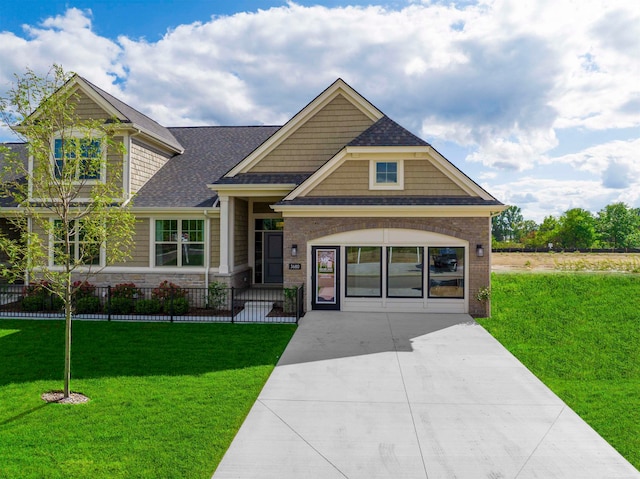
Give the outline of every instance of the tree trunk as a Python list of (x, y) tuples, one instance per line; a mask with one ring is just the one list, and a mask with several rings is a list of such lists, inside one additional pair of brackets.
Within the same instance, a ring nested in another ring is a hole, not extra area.
[(68, 398), (70, 394), (71, 364), (71, 329), (72, 324), (71, 315), (71, 286), (70, 275), (66, 282), (64, 303), (65, 307), (65, 350), (64, 373), (64, 398)]

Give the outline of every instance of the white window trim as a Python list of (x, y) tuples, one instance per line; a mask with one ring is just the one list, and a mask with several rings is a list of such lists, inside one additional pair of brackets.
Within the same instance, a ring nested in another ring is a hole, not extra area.
[[(207, 267), (207, 251), (210, 246), (210, 242), (207, 235), (207, 224), (206, 219), (201, 216), (186, 216), (182, 217), (162, 216), (158, 216), (149, 218), (151, 223), (149, 230), (150, 234), (149, 263), (150, 267), (156, 271), (164, 270), (167, 271), (174, 271), (178, 268), (180, 271), (195, 270), (201, 270)], [(177, 265), (156, 265), (156, 247), (157, 243), (175, 243), (173, 242), (161, 242), (156, 241), (156, 221), (168, 221), (173, 220), (178, 221), (178, 229), (180, 236), (182, 233), (182, 220), (197, 220), (203, 222), (203, 242), (190, 242), (190, 243), (203, 245), (204, 261), (204, 265), (183, 265), (182, 261), (180, 248), (182, 244), (182, 241), (177, 241), (178, 248)]]
[[(95, 136), (92, 134), (88, 136), (86, 134), (82, 134), (78, 132), (70, 132), (67, 136), (67, 138), (88, 138), (94, 141), (100, 141), (100, 151), (102, 158), (100, 173), (100, 177), (97, 179), (80, 179), (78, 170), (76, 172), (75, 179), (71, 184), (88, 185), (93, 185), (106, 182), (107, 149), (105, 146), (104, 135), (97, 132)], [(55, 141), (61, 139), (61, 135), (56, 133), (51, 140), (51, 169), (52, 173), (55, 175), (56, 164), (55, 149)]]
[[(370, 160), (369, 169), (369, 190), (404, 190), (404, 160)], [(379, 163), (397, 163), (397, 183), (378, 183), (376, 180), (376, 165)]]
[[(78, 271), (86, 271), (92, 268), (104, 268), (106, 261), (106, 250), (103, 244), (100, 248), (99, 260), (98, 264), (85, 264), (78, 266)], [(55, 263), (54, 255), (55, 245), (56, 242), (53, 233), (49, 233), (49, 267), (54, 270), (63, 268), (63, 265)], [(74, 240), (75, 250), (75, 259), (77, 259), (77, 255), (79, 251), (80, 240), (76, 237)], [(51, 223), (55, 223), (55, 221), (61, 221), (54, 218), (50, 218)], [(77, 219), (73, 221), (82, 221)]]

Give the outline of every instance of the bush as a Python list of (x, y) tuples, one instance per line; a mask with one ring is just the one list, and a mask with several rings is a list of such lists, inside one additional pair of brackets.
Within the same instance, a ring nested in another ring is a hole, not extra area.
[(23, 288), (24, 296), (22, 302), (22, 307), (24, 311), (34, 312), (39, 311), (58, 311), (62, 309), (64, 304), (63, 300), (58, 296), (53, 294), (49, 289), (50, 285), (47, 281), (42, 281), (35, 283), (31, 283)]
[(181, 315), (188, 313), (189, 309), (189, 303), (187, 298), (183, 297), (179, 297), (172, 300), (169, 299), (165, 301), (162, 306), (163, 310), (166, 314)]
[(227, 284), (218, 281), (209, 284), (208, 291), (208, 307), (209, 307), (217, 311), (225, 310), (227, 304), (228, 290)]
[(188, 291), (175, 284), (165, 280), (158, 287), (153, 289), (152, 293), (152, 297), (161, 301), (171, 298), (175, 299), (180, 298), (186, 298), (188, 294)]
[(111, 289), (111, 298), (124, 298), (132, 300), (138, 297), (142, 294), (140, 289), (133, 283), (123, 283), (117, 284)]
[(96, 286), (86, 281), (75, 281), (72, 286), (74, 290), (75, 290), (73, 294), (73, 298), (77, 300), (81, 298), (92, 297), (94, 296), (96, 290)]
[(75, 303), (75, 310), (76, 314), (91, 314), (100, 312), (101, 308), (101, 303), (99, 298), (95, 296), (87, 296), (78, 298)]
[(109, 309), (111, 314), (129, 314), (133, 311), (134, 305), (133, 299), (125, 297), (112, 297), (110, 301), (110, 307)]
[(134, 310), (136, 314), (145, 314), (149, 315), (161, 313), (162, 306), (159, 300), (155, 299), (142, 299), (135, 302)]

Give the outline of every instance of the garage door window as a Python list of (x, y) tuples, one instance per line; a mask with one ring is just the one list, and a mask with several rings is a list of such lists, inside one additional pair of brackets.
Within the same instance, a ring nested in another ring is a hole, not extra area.
[(392, 298), (423, 298), (423, 259), (424, 247), (403, 247), (391, 246), (387, 248), (387, 297)]
[(346, 248), (347, 277), (346, 286), (346, 297), (381, 297), (382, 293), (382, 247), (365, 247), (355, 246)]
[(464, 298), (464, 256), (464, 248), (460, 247), (442, 247), (438, 248), (428, 248), (429, 262), (429, 292), (428, 294), (430, 298)]

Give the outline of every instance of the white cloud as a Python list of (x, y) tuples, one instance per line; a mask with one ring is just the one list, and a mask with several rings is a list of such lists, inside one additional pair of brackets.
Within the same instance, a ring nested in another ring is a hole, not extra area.
[[(532, 208), (565, 209), (570, 202), (562, 199), (562, 191), (581, 191), (589, 204), (618, 197), (638, 206), (636, 157), (640, 140), (612, 142), (587, 148), (582, 145), (563, 145), (562, 151), (574, 151), (569, 155), (553, 157), (560, 129), (579, 128), (588, 131), (640, 127), (640, 54), (640, 3), (626, 0), (543, 0), (532, 2), (513, 0), (483, 0), (476, 2), (409, 2), (403, 8), (367, 7), (303, 7), (294, 3), (255, 12), (208, 18), (170, 30), (157, 42), (120, 37), (114, 41), (93, 32), (91, 11), (72, 8), (35, 26), (28, 26), (22, 35), (0, 31), (0, 90), (11, 80), (10, 74), (24, 71), (25, 66), (44, 72), (54, 62), (79, 73), (165, 125), (283, 123), (339, 76), (397, 121), (425, 138), (455, 143), (471, 151), (466, 160), (517, 179), (512, 184), (500, 184), (488, 173), (482, 178), (492, 183), (488, 190), (524, 201)], [(557, 162), (594, 176), (592, 181), (577, 183), (568, 178), (549, 180), (528, 176), (521, 184), (515, 175), (538, 174), (539, 166)]]

